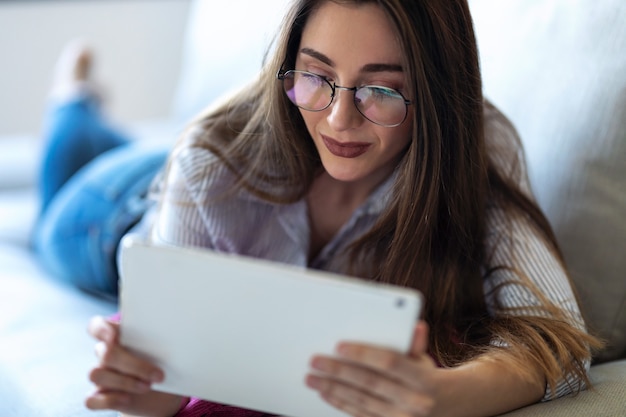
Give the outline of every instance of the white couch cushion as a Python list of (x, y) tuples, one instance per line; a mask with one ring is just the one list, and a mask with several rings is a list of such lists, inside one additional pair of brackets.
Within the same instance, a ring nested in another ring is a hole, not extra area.
[(4, 190), (0, 190), (0, 243), (9, 242), (24, 247), (28, 245), (32, 229), (36, 219), (39, 205), (35, 189), (33, 187)]
[(553, 224), (582, 299), (583, 307), (593, 327), (610, 342), (600, 360), (626, 355), (626, 23), (626, 2), (622, 0), (555, 0), (547, 2), (516, 0), (497, 2), (490, 0), (469, 0), (474, 17), (480, 50), (486, 95), (511, 118), (518, 129), (526, 148), (531, 182), (539, 202)]
[(8, 136), (0, 138), (0, 191), (7, 188), (18, 188), (31, 186), (35, 183), (39, 165), (41, 148), (39, 139), (33, 136), (24, 136)]
[[(87, 335), (86, 328), (89, 319), (94, 315), (110, 315), (116, 310), (115, 304), (91, 297), (75, 289), (60, 283), (40, 269), (34, 257), (26, 248), (0, 242), (0, 282), (2, 286), (0, 293), (0, 303), (2, 310), (0, 317), (0, 328), (2, 336), (0, 347), (0, 416), (76, 417), (93, 415), (84, 407), (84, 398), (93, 388), (88, 380), (89, 369), (97, 363), (92, 349), (96, 343)], [(103, 412), (101, 417), (113, 417), (118, 414), (114, 412)]]

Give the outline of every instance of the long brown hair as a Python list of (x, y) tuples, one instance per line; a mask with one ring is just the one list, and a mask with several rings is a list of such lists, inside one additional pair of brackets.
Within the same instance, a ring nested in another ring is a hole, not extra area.
[[(513, 263), (484, 271), (488, 255), (485, 243), (487, 202), (496, 200), (514, 215), (527, 217), (554, 253), (560, 256), (555, 238), (542, 212), (517, 183), (504, 175), (489, 157), (485, 143), (484, 106), (477, 48), (467, 0), (354, 0), (349, 3), (376, 3), (386, 12), (404, 52), (403, 68), (407, 77), (406, 88), (413, 100), (409, 116), (414, 120), (411, 144), (400, 161), (391, 199), (374, 227), (350, 247), (350, 262), (345, 272), (362, 278), (415, 288), (425, 295), (424, 319), (430, 324), (430, 351), (443, 366), (452, 366), (494, 350), (501, 352), (520, 373), (530, 375), (529, 368), (541, 370), (552, 387), (567, 374), (588, 383), (584, 367), (589, 355), (588, 346), (598, 345), (586, 332), (568, 324), (567, 313), (544, 297), (527, 277), (520, 276), (515, 283), (525, 285), (536, 294), (541, 304), (534, 315), (515, 315), (503, 307), (490, 314), (485, 301), (484, 282), (487, 275), (500, 268), (514, 270)], [(319, 157), (298, 110), (288, 100), (276, 78), (279, 69), (294, 67), (302, 33), (309, 16), (324, 0), (297, 0), (287, 13), (274, 47), (257, 80), (195, 122), (192, 140), (184, 145), (208, 148), (238, 176), (238, 184), (260, 197), (279, 204), (297, 201), (305, 196), (321, 166)]]

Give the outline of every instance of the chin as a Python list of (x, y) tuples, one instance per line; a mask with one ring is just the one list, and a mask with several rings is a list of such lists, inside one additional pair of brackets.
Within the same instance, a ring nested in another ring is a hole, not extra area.
[(351, 167), (353, 161), (333, 161), (330, 163), (325, 163), (322, 161), (325, 170), (329, 176), (338, 181), (345, 182), (353, 182), (358, 181), (362, 179), (368, 175), (365, 173), (355, 167)]

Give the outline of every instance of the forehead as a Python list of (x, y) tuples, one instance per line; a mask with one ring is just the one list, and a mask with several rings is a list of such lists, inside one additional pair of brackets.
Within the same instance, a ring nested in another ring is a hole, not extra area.
[(303, 30), (300, 48), (312, 48), (327, 55), (335, 62), (343, 61), (363, 64), (372, 62), (394, 64), (399, 64), (403, 58), (397, 32), (382, 8), (374, 3), (357, 4), (353, 2), (345, 2), (325, 1), (310, 15)]

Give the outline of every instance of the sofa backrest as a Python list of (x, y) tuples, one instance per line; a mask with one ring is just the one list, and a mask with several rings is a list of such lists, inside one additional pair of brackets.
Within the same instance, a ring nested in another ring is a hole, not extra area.
[(626, 2), (622, 0), (554, 0), (547, 2), (520, 0), (495, 1), (489, 0), (470, 0), (470, 7), (473, 12), (481, 57), (485, 94), (514, 122), (525, 146), (531, 183), (538, 200), (554, 227), (581, 299), (581, 304), (590, 324), (608, 342), (606, 350), (598, 355), (599, 361), (626, 356)]
[(247, 83), (257, 75), (262, 65), (265, 52), (273, 38), (282, 18), (289, 0), (265, 0), (261, 1), (239, 0), (218, 1), (208, 0), (191, 0), (189, 20), (185, 33), (181, 74), (173, 106), (173, 117), (180, 122), (186, 122), (218, 98)]
[[(591, 327), (608, 341), (607, 349), (598, 356), (599, 361), (626, 356), (626, 23), (626, 0), (553, 0), (548, 2), (523, 0), (469, 0), (475, 21), (483, 71), (485, 94), (514, 122), (526, 148), (531, 183), (538, 200), (554, 226), (578, 290)], [(177, 119), (188, 119), (219, 96), (251, 79), (261, 66), (263, 55), (289, 0), (271, 0), (255, 2), (240, 0), (221, 2), (193, 0), (187, 32), (182, 73), (174, 109)]]

